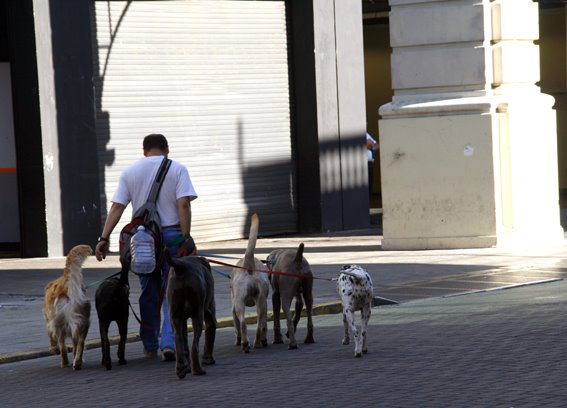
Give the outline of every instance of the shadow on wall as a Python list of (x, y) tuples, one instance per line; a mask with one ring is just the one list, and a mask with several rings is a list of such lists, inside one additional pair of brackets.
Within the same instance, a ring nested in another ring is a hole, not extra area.
[[(237, 126), (238, 132), (238, 164), (240, 169), (243, 197), (247, 210), (246, 222), (243, 227), (242, 236), (248, 236), (251, 215), (256, 212), (260, 217), (260, 232), (269, 230), (271, 235), (294, 232), (314, 232), (301, 230), (299, 217), (307, 217), (316, 220), (315, 232), (336, 231), (369, 227), (370, 219), (368, 208), (368, 174), (365, 136), (360, 134), (347, 134), (336, 140), (318, 143), (316, 157), (312, 158), (311, 163), (298, 170), (297, 161), (288, 160), (259, 165), (248, 165), (246, 158), (250, 156), (250, 152), (246, 152), (244, 125), (240, 119)], [(311, 201), (307, 207), (300, 208), (298, 202), (298, 183), (303, 183), (303, 188), (308, 188)]]
[[(133, 0), (127, 1), (114, 29), (110, 34), (111, 41), (106, 51), (106, 59), (100, 62), (98, 49), (93, 52), (94, 66), (93, 79), (95, 91), (96, 127), (98, 167), (99, 173), (100, 199), (99, 198), (101, 217), (101, 229), (105, 219), (107, 218), (107, 210), (106, 203), (110, 201), (106, 191), (106, 169), (114, 163), (115, 159), (115, 150), (107, 148), (110, 138), (110, 117), (108, 112), (102, 110), (102, 97), (104, 89), (106, 74), (113, 44), (122, 23)], [(96, 18), (92, 18), (93, 33), (97, 33)]]
[(270, 231), (269, 235), (297, 232), (297, 210), (295, 187), (295, 169), (290, 159), (284, 159), (261, 165), (248, 165), (249, 162), (262, 161), (246, 158), (263, 152), (257, 150), (246, 152), (244, 125), (242, 119), (238, 119), (237, 126), (237, 158), (242, 186), (242, 199), (246, 207), (247, 215), (242, 228), (242, 236), (247, 237), (249, 232), (251, 215), (257, 213), (260, 218), (260, 235), (264, 231)]

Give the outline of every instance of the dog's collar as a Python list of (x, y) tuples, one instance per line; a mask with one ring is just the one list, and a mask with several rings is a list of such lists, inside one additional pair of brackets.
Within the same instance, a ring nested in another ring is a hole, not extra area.
[(263, 262), (271, 271), (272, 267), (276, 264), (276, 259), (274, 256), (272, 259), (268, 258), (265, 260), (261, 260), (262, 264)]

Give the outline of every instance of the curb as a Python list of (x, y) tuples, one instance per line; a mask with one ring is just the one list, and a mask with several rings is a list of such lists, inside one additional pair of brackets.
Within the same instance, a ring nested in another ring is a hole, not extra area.
[[(0, 355), (0, 365), (21, 361), (51, 356), (53, 355), (47, 347), (20, 352), (9, 353)], [(337, 314), (342, 313), (342, 303), (337, 301), (319, 304), (313, 306), (312, 316)], [(372, 307), (398, 304), (398, 302), (388, 299), (374, 296)], [(224, 317), (217, 320), (217, 329), (224, 328), (233, 327), (233, 321), (232, 317)], [(85, 341), (85, 349), (88, 350), (101, 347), (101, 342), (99, 338)], [(138, 333), (128, 333), (126, 343), (133, 343), (141, 340)], [(251, 314), (246, 316), (245, 320), (247, 324), (255, 324), (257, 320), (256, 314)], [(119, 341), (119, 336), (111, 336), (109, 339), (111, 345), (117, 345)], [(268, 321), (273, 321), (273, 312), (268, 312)], [(188, 324), (188, 332), (192, 332), (192, 326)], [(72, 347), (68, 346), (68, 352), (72, 354)], [(302, 317), (306, 316), (305, 310), (303, 310)]]
[(485, 293), (499, 291), (524, 287), (543, 284), (556, 282), (564, 280), (563, 278), (553, 278), (551, 279), (541, 280), (509, 285), (503, 286), (485, 289), (482, 289), (470, 291), (455, 293), (453, 294), (443, 295), (442, 298), (448, 298), (464, 296), (482, 293)]
[[(51, 356), (54, 355), (50, 352), (48, 347), (19, 352), (17, 352), (0, 355), (0, 365), (21, 361)], [(313, 306), (313, 315), (336, 314), (342, 312), (342, 305), (338, 302), (330, 302)], [(217, 320), (217, 329), (231, 327), (233, 327), (233, 321), (232, 317), (224, 317)], [(101, 342), (99, 338), (85, 341), (85, 349), (88, 350), (101, 347)], [(133, 343), (141, 340), (139, 334), (134, 332), (127, 335), (126, 343)], [(249, 314), (245, 319), (247, 324), (252, 324), (257, 322), (256, 314)], [(111, 336), (109, 339), (111, 345), (117, 345), (119, 341), (119, 336)], [(273, 321), (273, 312), (268, 312), (268, 321)], [(192, 332), (192, 327), (188, 324), (188, 332)], [(68, 352), (72, 354), (72, 347), (68, 346)], [(302, 315), (306, 314), (303, 311)]]

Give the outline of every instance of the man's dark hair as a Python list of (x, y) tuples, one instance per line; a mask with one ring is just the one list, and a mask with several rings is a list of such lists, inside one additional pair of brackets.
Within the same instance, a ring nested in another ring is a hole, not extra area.
[(161, 134), (150, 134), (145, 137), (143, 141), (143, 150), (148, 151), (154, 148), (158, 148), (164, 152), (168, 147), (168, 143), (166, 137)]

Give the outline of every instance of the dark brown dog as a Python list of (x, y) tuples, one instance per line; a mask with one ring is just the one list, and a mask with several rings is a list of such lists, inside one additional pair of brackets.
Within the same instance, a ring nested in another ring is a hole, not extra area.
[(108, 370), (112, 370), (112, 363), (110, 353), (110, 342), (108, 336), (109, 327), (113, 320), (117, 324), (120, 338), (119, 342), (117, 355), (119, 360), (119, 365), (125, 365), (127, 362), (125, 358), (125, 347), (127, 336), (129, 309), (129, 297), (128, 268), (123, 266), (119, 277), (106, 279), (98, 286), (95, 296), (95, 302), (99, 323), (99, 327), (101, 339), (102, 359), (102, 364)]
[[(176, 360), (176, 374), (180, 379), (184, 378), (189, 371), (189, 357), (192, 375), (202, 375), (206, 373), (202, 368), (199, 359), (199, 339), (205, 326), (205, 340), (204, 353), (202, 359), (203, 364), (209, 365), (214, 364), (213, 351), (216, 332), (216, 316), (214, 294), (214, 282), (210, 266), (207, 260), (201, 257), (191, 256), (173, 259), (168, 250), (164, 251), (167, 261), (171, 266), (167, 286), (167, 297), (169, 314), (172, 328), (174, 332)], [(191, 350), (189, 354), (187, 320), (191, 318), (193, 330), (193, 340)]]
[[(307, 335), (303, 343), (314, 343), (313, 332), (312, 312), (313, 300), (312, 289), (313, 285), (312, 272), (309, 264), (303, 256), (304, 244), (301, 243), (297, 251), (286, 249), (275, 250), (270, 253), (267, 259), (267, 264), (272, 271), (302, 275), (306, 278), (277, 275), (270, 275), (270, 279), (273, 290), (272, 297), (274, 320), (274, 344), (283, 343), (280, 327), (280, 307), (282, 308), (287, 321), (287, 335), (289, 339), (289, 349), (297, 349), (297, 343), (295, 337), (295, 332), (305, 303), (308, 321), (307, 326)], [(296, 298), (295, 311), (292, 319), (290, 307), (294, 297)]]

